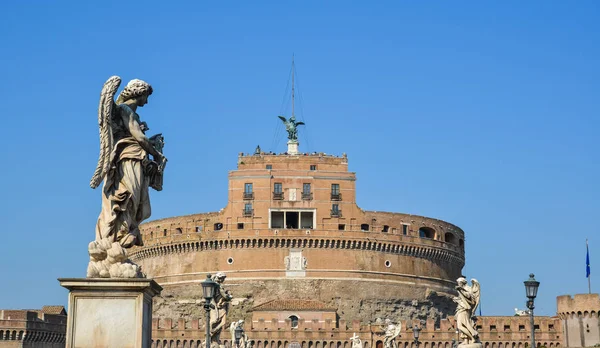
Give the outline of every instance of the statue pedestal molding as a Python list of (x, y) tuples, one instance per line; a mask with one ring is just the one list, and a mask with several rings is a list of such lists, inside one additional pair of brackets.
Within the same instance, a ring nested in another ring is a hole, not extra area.
[(299, 144), (299, 142), (295, 140), (289, 140), (287, 143), (288, 148), (287, 153), (291, 155), (295, 155), (299, 154), (298, 148)]
[(68, 313), (66, 348), (92, 347), (103, 347), (107, 348), (116, 347), (149, 348), (151, 344), (152, 316), (152, 298), (160, 293), (162, 289), (153, 279), (67, 278), (58, 279), (61, 285), (69, 290)]

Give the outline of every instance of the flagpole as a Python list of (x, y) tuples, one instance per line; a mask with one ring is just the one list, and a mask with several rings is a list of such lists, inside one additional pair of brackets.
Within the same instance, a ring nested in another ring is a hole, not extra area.
[(586, 238), (586, 261), (588, 284), (588, 293), (591, 294), (591, 275), (589, 261), (589, 250), (588, 239)]

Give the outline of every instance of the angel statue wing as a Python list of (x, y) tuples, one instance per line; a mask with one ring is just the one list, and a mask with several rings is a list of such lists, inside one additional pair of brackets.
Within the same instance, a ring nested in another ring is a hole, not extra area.
[(402, 327), (401, 322), (398, 322), (394, 331), (393, 337), (398, 337), (401, 333), (401, 332)]
[(114, 144), (111, 121), (116, 107), (114, 100), (115, 94), (121, 83), (121, 78), (117, 76), (111, 76), (105, 83), (101, 92), (98, 113), (98, 118), (100, 141), (100, 153), (96, 169), (90, 182), (90, 186), (94, 189), (99, 186), (108, 171), (110, 164), (110, 157)]
[(306, 125), (305, 124), (304, 122), (296, 122), (296, 126), (302, 125)]
[(471, 291), (474, 304), (472, 310), (473, 315), (475, 315), (477, 307), (479, 306), (480, 300), (480, 283), (475, 279), (471, 279), (472, 286), (472, 290)]
[(287, 123), (287, 119), (283, 116), (278, 116), (278, 118), (279, 118), (285, 123)]

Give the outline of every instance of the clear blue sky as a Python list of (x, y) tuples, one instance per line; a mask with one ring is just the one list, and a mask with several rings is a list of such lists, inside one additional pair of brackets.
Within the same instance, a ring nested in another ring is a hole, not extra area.
[(0, 258), (0, 308), (37, 308), (46, 304), (67, 304), (67, 291), (59, 286), (56, 277), (84, 277), (88, 259), (87, 245), (94, 237), (94, 226), (100, 207), (100, 191), (88, 188), (99, 150), (96, 113), (100, 87), (110, 75), (143, 79), (153, 84), (155, 92), (140, 113), (153, 132), (162, 132), (166, 138), (165, 152), (169, 159), (164, 192), (152, 192), (153, 218), (220, 210), (226, 203), (228, 170), (235, 169), (238, 152), (252, 152), (258, 143), (265, 150), (284, 151), (285, 139), (274, 137), (280, 122), (275, 116), (290, 109), (283, 101), (293, 52), (296, 58), (300, 96), (299, 118), (308, 124), (300, 130), (301, 150), (349, 155), (350, 170), (357, 172), (357, 201), (363, 209), (402, 212), (439, 218), (459, 225), (466, 232), (466, 266), (462, 272), (481, 281), (483, 315), (512, 315), (515, 307), (524, 308), (524, 281), (532, 271), (541, 283), (536, 307), (539, 314), (554, 315), (557, 295), (587, 292), (584, 239), (589, 238), (592, 267), (592, 290), (600, 291), (599, 163), (600, 143), (600, 3), (595, 1), (407, 2), (310, 1), (178, 2), (6, 2), (0, 3), (0, 85), (2, 138), (0, 176), (2, 184)]

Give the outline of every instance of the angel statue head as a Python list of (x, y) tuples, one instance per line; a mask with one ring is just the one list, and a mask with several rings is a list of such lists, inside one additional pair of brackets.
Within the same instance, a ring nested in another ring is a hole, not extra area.
[(460, 276), (457, 280), (457, 282), (459, 286), (463, 286), (467, 284), (468, 283), (466, 279), (467, 278), (461, 277)]
[(153, 89), (151, 85), (146, 82), (142, 80), (137, 79), (133, 79), (127, 84), (117, 99), (116, 104), (121, 104), (129, 100), (135, 99), (136, 105), (142, 107), (147, 103), (148, 96), (153, 93)]

